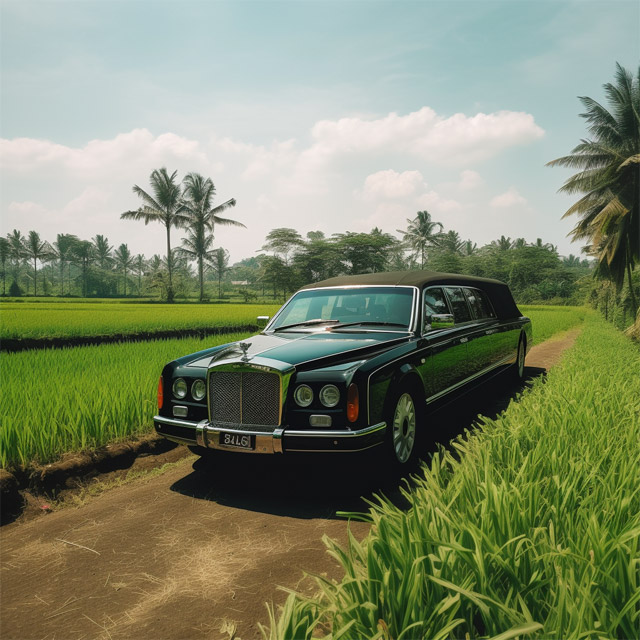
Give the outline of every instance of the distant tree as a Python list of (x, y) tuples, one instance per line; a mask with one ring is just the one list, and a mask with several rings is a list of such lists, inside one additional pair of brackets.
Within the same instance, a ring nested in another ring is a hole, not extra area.
[(142, 277), (144, 274), (145, 269), (147, 265), (144, 255), (139, 254), (134, 257), (134, 269), (136, 274), (138, 278), (138, 296), (142, 295)]
[(134, 259), (127, 245), (123, 243), (114, 251), (114, 258), (118, 268), (122, 269), (123, 275), (123, 294), (126, 298), (127, 292), (127, 272), (131, 270), (134, 265)]
[(25, 246), (24, 244), (25, 240), (20, 231), (14, 229), (7, 237), (10, 249), (9, 250), (12, 263), (12, 272), (13, 280), (19, 287), (18, 280), (20, 276), (21, 267), (26, 256)]
[(349, 232), (334, 235), (344, 271), (351, 274), (357, 274), (384, 271), (388, 265), (391, 253), (396, 247), (398, 242), (392, 235), (383, 233), (375, 227), (371, 233), (357, 233)]
[(49, 245), (46, 241), (42, 241), (38, 233), (32, 230), (28, 235), (24, 242), (25, 254), (29, 260), (33, 260), (34, 280), (34, 296), (37, 296), (37, 262), (38, 260), (42, 261), (51, 255), (51, 249)]
[(424, 268), (427, 249), (432, 246), (443, 229), (443, 225), (439, 222), (433, 221), (429, 212), (425, 210), (423, 211), (418, 211), (414, 220), (407, 219), (408, 226), (406, 231), (401, 230), (397, 230), (403, 237), (403, 241), (408, 247), (414, 251), (414, 255), (420, 256), (420, 269)]
[(497, 250), (501, 252), (505, 252), (514, 247), (514, 244), (509, 237), (502, 235), (499, 239), (491, 242), (491, 246)]
[(77, 236), (70, 234), (57, 234), (57, 238), (52, 247), (52, 254), (57, 259), (60, 272), (60, 295), (64, 296), (64, 267), (70, 261), (73, 248), (79, 241)]
[(170, 232), (172, 227), (183, 227), (189, 218), (182, 210), (182, 197), (180, 185), (176, 182), (177, 170), (169, 175), (166, 168), (152, 171), (150, 179), (152, 195), (136, 185), (132, 186), (134, 193), (140, 197), (144, 204), (138, 210), (126, 212), (120, 215), (121, 219), (142, 220), (147, 224), (151, 222), (161, 222), (166, 229), (168, 282), (166, 286), (166, 296), (168, 302), (173, 302), (174, 298), (173, 277), (173, 256), (171, 246)]
[(462, 255), (466, 243), (461, 239), (459, 234), (455, 231), (451, 230), (446, 233), (439, 234), (439, 236), (434, 241), (434, 245), (444, 252), (458, 255)]
[(110, 269), (113, 263), (113, 259), (112, 254), (113, 246), (109, 245), (108, 239), (102, 235), (96, 235), (92, 240), (95, 250), (96, 261), (100, 269), (106, 270)]
[(462, 251), (463, 255), (468, 256), (472, 256), (477, 255), (478, 251), (477, 244), (472, 242), (470, 239), (464, 242)]
[(6, 296), (6, 264), (9, 258), (10, 254), (10, 245), (8, 239), (0, 236), (0, 262), (2, 270), (3, 290), (2, 296)]
[(289, 266), (289, 260), (290, 254), (304, 245), (302, 237), (295, 229), (289, 228), (277, 228), (270, 231), (266, 237), (265, 242), (262, 247), (262, 251), (270, 251), (281, 258), (285, 266)]
[(212, 270), (218, 281), (218, 297), (222, 298), (222, 287), (221, 283), (223, 278), (228, 270), (229, 257), (229, 253), (226, 249), (219, 247), (212, 252), (209, 261)]
[(95, 257), (95, 249), (92, 243), (86, 240), (80, 240), (73, 244), (70, 256), (72, 261), (78, 265), (81, 271), (81, 277), (82, 297), (88, 297), (88, 286), (90, 269)]
[(640, 260), (640, 68), (636, 76), (616, 63), (615, 83), (605, 83), (604, 89), (610, 105), (608, 109), (589, 97), (579, 97), (586, 110), (581, 116), (587, 121), (587, 127), (592, 138), (584, 140), (572, 150), (571, 154), (549, 162), (547, 166), (563, 166), (581, 170), (566, 181), (559, 191), (569, 194), (582, 194), (581, 198), (567, 210), (563, 217), (577, 215), (580, 219), (571, 233), (574, 239), (587, 240), (590, 251), (598, 260), (598, 275), (611, 279), (620, 290), (626, 273), (634, 316), (638, 307), (632, 283), (632, 270)]

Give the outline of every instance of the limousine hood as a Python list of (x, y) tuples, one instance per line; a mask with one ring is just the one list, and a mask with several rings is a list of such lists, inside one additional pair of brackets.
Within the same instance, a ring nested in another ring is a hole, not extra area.
[(189, 367), (207, 368), (213, 362), (226, 362), (245, 358), (250, 362), (252, 358), (259, 356), (283, 362), (295, 366), (324, 359), (333, 359), (337, 361), (350, 361), (408, 339), (409, 333), (333, 331), (322, 330), (311, 333), (299, 333), (261, 334), (248, 338), (240, 343), (232, 343), (224, 347), (194, 354), (181, 363)]

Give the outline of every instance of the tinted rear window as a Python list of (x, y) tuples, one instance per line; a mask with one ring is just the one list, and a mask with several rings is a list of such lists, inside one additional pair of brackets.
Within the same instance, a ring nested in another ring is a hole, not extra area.
[(472, 319), (468, 304), (461, 288), (457, 287), (447, 287), (446, 290), (453, 312), (456, 324), (466, 322)]

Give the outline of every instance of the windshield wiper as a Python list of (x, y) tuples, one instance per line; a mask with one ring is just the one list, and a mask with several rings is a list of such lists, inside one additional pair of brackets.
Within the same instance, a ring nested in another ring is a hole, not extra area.
[(305, 321), (277, 327), (272, 330), (275, 332), (282, 331), (287, 329), (296, 327), (301, 326), (308, 326), (320, 324), (333, 323), (338, 323), (341, 321), (334, 319), (314, 319)]
[(368, 321), (364, 320), (364, 321), (351, 322), (347, 323), (340, 323), (339, 327), (336, 328), (341, 329), (345, 327), (363, 325), (386, 326), (395, 326), (402, 327), (408, 329), (406, 324), (390, 322), (374, 321)]

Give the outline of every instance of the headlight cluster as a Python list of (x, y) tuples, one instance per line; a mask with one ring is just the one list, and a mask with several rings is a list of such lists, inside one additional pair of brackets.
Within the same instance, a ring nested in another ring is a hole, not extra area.
[[(323, 406), (330, 408), (334, 407), (340, 402), (340, 392), (338, 388), (332, 384), (324, 385), (319, 393), (319, 399)], [(306, 407), (310, 406), (314, 399), (314, 394), (312, 389), (308, 385), (302, 384), (297, 387), (294, 393), (294, 399), (297, 405), (301, 407)]]
[[(206, 392), (206, 385), (204, 381), (200, 379), (196, 379), (191, 386), (191, 395), (194, 400), (199, 401), (205, 398)], [(188, 386), (186, 381), (182, 378), (177, 378), (173, 383), (172, 389), (174, 397), (179, 399), (183, 399), (187, 396)]]

